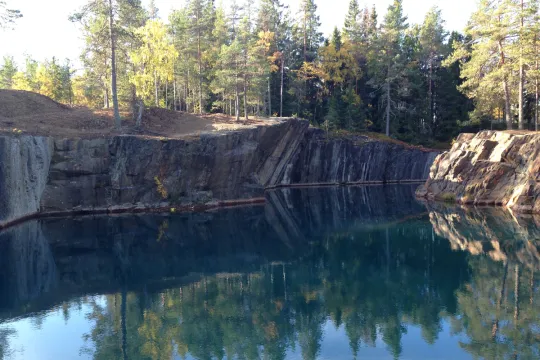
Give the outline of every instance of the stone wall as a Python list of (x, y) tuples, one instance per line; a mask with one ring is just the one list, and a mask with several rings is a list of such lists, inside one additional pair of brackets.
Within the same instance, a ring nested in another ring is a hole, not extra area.
[(400, 182), (425, 180), (436, 153), (375, 140), (362, 136), (326, 139), (324, 132), (310, 128), (307, 121), (292, 120), (276, 121), (266, 126), (253, 127), (235, 131), (210, 133), (183, 139), (150, 138), (133, 136), (118, 136), (110, 138), (76, 139), (57, 139), (42, 137), (7, 135), (0, 136), (0, 228), (19, 219), (40, 213), (140, 211), (173, 207), (181, 209), (197, 205), (212, 207), (228, 202), (264, 200), (265, 189), (300, 184), (335, 184)]

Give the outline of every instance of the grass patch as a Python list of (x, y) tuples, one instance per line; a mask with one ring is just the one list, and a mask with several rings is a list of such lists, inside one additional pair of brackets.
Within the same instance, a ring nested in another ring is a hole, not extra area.
[(440, 195), (440, 200), (447, 203), (456, 203), (456, 196), (454, 193), (450, 193), (448, 192)]
[(446, 143), (438, 143), (432, 142), (436, 146), (425, 147), (421, 145), (416, 145), (387, 136), (385, 134), (381, 133), (365, 131), (352, 131), (341, 129), (337, 130), (333, 130), (328, 133), (328, 137), (331, 139), (341, 138), (350, 139), (354, 140), (353, 137), (363, 136), (373, 140), (389, 143), (405, 147), (411, 149), (416, 149), (425, 151), (429, 151), (436, 150), (434, 151), (445, 150), (450, 149), (450, 144)]

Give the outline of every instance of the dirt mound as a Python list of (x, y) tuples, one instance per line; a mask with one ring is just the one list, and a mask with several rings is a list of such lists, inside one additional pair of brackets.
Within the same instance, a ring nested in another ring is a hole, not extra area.
[(144, 110), (141, 128), (136, 128), (131, 112), (121, 112), (122, 122), (122, 127), (120, 131), (114, 129), (114, 119), (112, 109), (98, 110), (91, 110), (87, 108), (71, 108), (42, 95), (25, 91), (0, 90), (0, 133), (24, 133), (36, 135), (85, 138), (104, 137), (120, 134), (132, 134), (142, 136), (167, 137), (172, 138), (190, 135), (197, 135), (203, 132), (234, 130), (247, 125), (262, 124), (266, 121), (254, 120), (237, 122), (234, 118), (221, 114), (198, 116), (187, 113), (158, 108), (149, 108)]
[(39, 114), (55, 112), (70, 112), (70, 108), (55, 101), (48, 97), (35, 93), (26, 91), (6, 90), (0, 90), (0, 115), (4, 118), (12, 118), (37, 115)]

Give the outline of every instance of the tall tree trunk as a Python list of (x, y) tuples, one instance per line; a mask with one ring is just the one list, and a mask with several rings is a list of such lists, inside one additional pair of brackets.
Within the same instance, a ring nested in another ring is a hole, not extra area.
[(272, 99), (271, 90), (271, 76), (269, 76), (268, 79), (268, 105), (269, 117), (273, 116), (272, 115), (272, 106), (271, 97)]
[(524, 2), (525, 1), (521, 0), (521, 28), (519, 42), (520, 40), (520, 47), (519, 70), (519, 96), (518, 94), (519, 102), (519, 120), (518, 124), (519, 130), (524, 130), (524, 87), (525, 79), (523, 57), (523, 41), (524, 15), (523, 13), (524, 9)]
[(236, 69), (235, 84), (235, 109), (236, 121), (239, 121), (240, 119), (239, 98), (238, 79), (238, 63), (236, 60), (235, 65)]
[(245, 119), (248, 120), (249, 120), (248, 116), (248, 112), (247, 95), (247, 81), (246, 74), (244, 74), (244, 89), (243, 93), (244, 111)]
[(136, 87), (133, 85), (130, 86), (131, 96), (131, 102), (132, 114), (132, 118), (135, 122), (137, 118), (138, 103), (137, 105), (137, 96)]
[(158, 83), (157, 76), (157, 72), (155, 69), (154, 74), (154, 83), (155, 101), (155, 106), (158, 107), (159, 107), (159, 94)]
[(508, 85), (507, 79), (505, 78), (502, 83), (503, 83), (503, 88), (505, 96), (505, 115), (507, 127), (508, 130), (511, 130), (513, 126), (513, 122), (512, 118), (510, 100), (510, 93)]
[(121, 128), (121, 120), (119, 110), (117, 87), (116, 59), (116, 42), (114, 29), (113, 18), (113, 9), (112, 0), (109, 0), (109, 29), (111, 52), (111, 87), (113, 102), (115, 125), (116, 130)]
[(199, 24), (198, 31), (198, 59), (199, 81), (199, 114), (203, 114), (203, 104), (202, 85), (203, 81), (202, 80), (202, 63), (201, 42), (201, 36), (200, 23), (199, 25), (200, 18), (197, 19), (198, 26)]
[(108, 109), (110, 108), (109, 99), (109, 89), (107, 85), (106, 84), (104, 91), (103, 96), (104, 94), (104, 109)]
[(502, 304), (502, 300), (504, 296), (506, 286), (506, 282), (508, 271), (508, 261), (505, 265), (503, 278), (502, 280), (501, 289), (497, 303), (497, 310), (495, 320), (493, 321), (492, 332), (492, 338), (495, 339), (497, 335), (499, 329), (499, 325), (500, 311)]
[(189, 78), (189, 67), (187, 71), (186, 82), (186, 112), (190, 113), (189, 112)]
[(430, 54), (429, 67), (429, 97), (430, 115), (431, 131), (432, 137), (435, 133), (434, 129), (436, 125), (435, 123), (434, 106), (434, 91), (433, 86), (434, 88), (433, 75), (433, 54)]
[[(507, 127), (508, 130), (511, 130), (513, 126), (512, 116), (511, 115), (510, 96), (510, 92), (509, 90), (507, 77), (505, 74), (502, 82), (505, 99), (505, 112)], [(504, 69), (501, 70), (505, 71), (504, 67), (506, 59), (504, 50), (502, 40), (499, 40), (498, 44), (500, 59), (500, 67)], [(501, 20), (499, 16), (499, 23)]]
[[(537, 77), (535, 81), (536, 91), (536, 101), (534, 105), (534, 131), (538, 131), (538, 100), (539, 94), (540, 96), (538, 89), (538, 79)], [(536, 71), (538, 71), (538, 61), (536, 61)]]
[(390, 136), (390, 126), (391, 100), (391, 84), (389, 78), (387, 80), (387, 91), (386, 98), (387, 102), (386, 113), (386, 136)]
[(519, 130), (523, 130), (524, 128), (524, 68), (522, 56), (520, 56), (519, 81)]
[(303, 29), (303, 49), (304, 63), (307, 62), (307, 15), (307, 9), (304, 9)]
[(142, 118), (144, 110), (144, 103), (142, 99), (138, 99), (137, 104), (137, 111), (138, 109), (136, 120), (136, 127), (139, 129), (142, 123)]
[(165, 108), (169, 109), (168, 108), (168, 81), (166, 81), (165, 84)]
[(281, 73), (280, 92), (280, 117), (283, 117), (283, 99), (284, 79), (284, 70), (285, 60), (284, 53), (282, 53), (281, 69)]
[(177, 97), (176, 82), (176, 78), (174, 78), (173, 81), (173, 110), (176, 111), (177, 111)]
[(538, 131), (538, 102), (539, 98), (538, 77), (538, 35), (534, 34), (534, 53), (536, 57), (536, 73), (534, 81), (535, 85), (536, 101), (534, 104), (534, 131)]

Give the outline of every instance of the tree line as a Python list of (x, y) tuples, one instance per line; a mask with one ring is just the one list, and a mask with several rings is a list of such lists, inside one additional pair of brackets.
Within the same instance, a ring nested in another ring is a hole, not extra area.
[[(539, 83), (538, 52), (538, 0), (481, 0), (464, 33), (448, 32), (440, 10), (432, 7), (421, 25), (409, 25), (403, 10), (402, 0), (395, 0), (381, 18), (375, 8), (361, 8), (357, 0), (351, 0), (342, 29), (336, 28), (328, 39), (321, 35), (316, 0), (300, 0), (299, 11), (295, 14), (279, 0), (235, 1), (217, 4), (211, 0), (190, 0), (163, 21), (153, 1), (146, 10), (139, 0), (92, 0), (69, 18), (79, 24), (85, 40), (81, 71), (69, 70), (69, 82), (55, 82), (60, 86), (71, 87), (71, 91), (55, 91), (59, 94), (71, 93), (70, 102), (93, 107), (113, 107), (120, 127), (118, 107), (132, 107), (134, 114), (140, 112), (143, 104), (196, 113), (221, 112), (240, 118), (252, 116), (293, 116), (308, 119), (315, 125), (337, 130), (381, 132), (406, 141), (426, 143), (449, 140), (459, 132), (504, 125), (511, 129), (516, 122), (520, 128), (534, 128), (538, 117)], [(14, 76), (30, 78), (33, 70), (27, 67), (9, 78), (9, 57), (1, 69), (2, 87), (22, 88)], [(63, 98), (49, 90), (46, 94), (60, 101), (67, 101)], [(44, 64), (44, 68), (57, 64), (54, 59)], [(40, 86), (31, 90), (44, 93)]]

